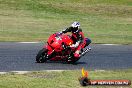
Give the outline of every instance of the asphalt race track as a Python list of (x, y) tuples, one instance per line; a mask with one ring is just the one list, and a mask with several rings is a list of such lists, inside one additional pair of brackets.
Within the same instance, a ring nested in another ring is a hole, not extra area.
[(132, 68), (132, 45), (97, 45), (93, 44), (91, 45), (92, 51), (88, 53), (83, 57), (75, 64), (68, 64), (61, 62), (55, 62), (39, 63), (35, 63), (35, 57), (39, 50), (43, 47), (43, 43), (22, 43), (4, 42), (0, 42), (0, 72), (17, 71), (31, 71), (50, 70), (71, 70), (80, 69), (83, 67), (86, 69), (97, 69), (101, 70), (108, 69), (127, 69)]

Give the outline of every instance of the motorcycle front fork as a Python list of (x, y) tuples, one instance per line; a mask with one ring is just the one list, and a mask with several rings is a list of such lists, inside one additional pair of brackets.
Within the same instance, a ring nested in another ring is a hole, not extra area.
[(49, 56), (47, 53), (47, 58), (48, 60), (53, 57), (55, 56), (55, 51), (53, 50), (50, 54)]

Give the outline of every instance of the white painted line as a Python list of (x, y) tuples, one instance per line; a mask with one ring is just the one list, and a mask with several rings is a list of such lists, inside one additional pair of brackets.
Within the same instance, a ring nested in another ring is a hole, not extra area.
[(16, 74), (25, 74), (31, 72), (29, 71), (10, 71)]
[(20, 74), (25, 74), (31, 72), (29, 71), (10, 71), (8, 72), (0, 72), (0, 74), (5, 74), (9, 73)]
[(20, 43), (26, 43), (24, 44), (33, 43), (41, 43), (39, 42), (17, 42)]
[(0, 74), (6, 74), (8, 72), (0, 72)]
[(61, 72), (66, 70), (45, 70), (43, 71), (52, 72)]
[(99, 44), (102, 45), (121, 45), (119, 44)]
[(95, 69), (95, 72), (105, 72), (105, 70), (99, 70)]
[[(38, 72), (36, 71), (11, 71), (7, 72), (0, 72), (1, 76), (3, 74), (11, 73), (18, 74), (24, 74), (34, 72)], [(65, 70), (40, 70), (42, 71), (37, 71), (40, 72), (61, 72)]]

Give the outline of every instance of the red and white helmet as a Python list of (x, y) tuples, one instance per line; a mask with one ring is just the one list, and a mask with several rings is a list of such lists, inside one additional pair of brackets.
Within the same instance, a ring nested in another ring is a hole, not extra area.
[(73, 28), (80, 27), (80, 23), (75, 21), (75, 23), (74, 21), (71, 25)]

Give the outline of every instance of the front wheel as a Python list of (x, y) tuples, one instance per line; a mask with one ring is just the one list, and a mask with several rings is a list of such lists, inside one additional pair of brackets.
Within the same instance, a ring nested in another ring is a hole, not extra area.
[(47, 61), (47, 49), (43, 48), (43, 49), (39, 51), (36, 57), (36, 62), (39, 63), (43, 63)]

